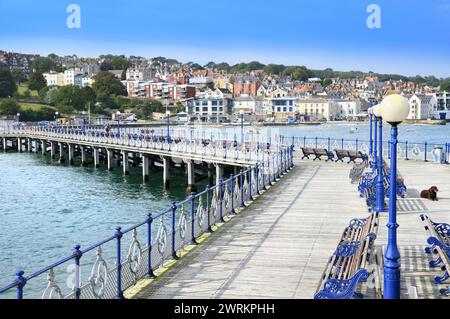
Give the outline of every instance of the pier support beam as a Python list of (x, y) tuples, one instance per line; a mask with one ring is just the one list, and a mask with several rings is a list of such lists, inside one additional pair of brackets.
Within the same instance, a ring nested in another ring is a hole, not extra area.
[(37, 153), (39, 152), (39, 142), (38, 140), (34, 140), (34, 152)]
[(142, 169), (143, 181), (146, 182), (149, 180), (149, 157), (145, 155), (142, 155)]
[(59, 150), (60, 156), (59, 161), (60, 163), (64, 163), (65, 162), (64, 153), (64, 144), (60, 142), (59, 145)]
[(97, 148), (93, 148), (93, 152), (94, 164), (94, 168), (99, 168), (99, 149)]
[(27, 138), (27, 150), (28, 152), (32, 152), (32, 140), (29, 138)]
[(54, 142), (50, 142), (50, 146), (51, 158), (54, 159), (55, 159), (56, 155), (56, 143)]
[(19, 138), (17, 138), (17, 146), (18, 152), (22, 152), (22, 140), (19, 136)]
[(72, 144), (68, 144), (68, 153), (69, 163), (70, 165), (74, 165), (74, 145)]
[(41, 151), (42, 155), (45, 155), (46, 153), (46, 142), (45, 140), (41, 140)]
[(122, 151), (122, 163), (123, 171), (124, 175), (129, 175), (129, 163), (128, 152), (124, 151)]
[(163, 183), (164, 189), (168, 189), (170, 185), (170, 158), (168, 157), (163, 157)]
[(216, 185), (219, 185), (219, 180), (222, 180), (223, 178), (223, 166), (219, 164), (217, 164), (216, 167)]
[(86, 148), (84, 146), (80, 146), (81, 160), (81, 166), (87, 166), (86, 157)]
[(213, 165), (212, 163), (208, 163), (208, 167), (207, 171), (208, 177), (208, 185), (213, 185), (214, 181), (214, 172)]
[(7, 139), (5, 138), (3, 138), (3, 150), (6, 151), (7, 149)]
[(113, 169), (113, 150), (109, 149), (107, 149), (107, 166), (109, 171), (112, 171)]
[(194, 168), (195, 166), (193, 161), (192, 160), (186, 162), (187, 172), (187, 192), (189, 193), (198, 191), (197, 190), (195, 184), (195, 173)]

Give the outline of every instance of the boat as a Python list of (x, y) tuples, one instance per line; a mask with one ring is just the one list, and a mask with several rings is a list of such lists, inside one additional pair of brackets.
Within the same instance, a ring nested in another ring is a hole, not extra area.
[(358, 132), (358, 128), (357, 127), (353, 127), (351, 128), (350, 129), (350, 133), (354, 133)]

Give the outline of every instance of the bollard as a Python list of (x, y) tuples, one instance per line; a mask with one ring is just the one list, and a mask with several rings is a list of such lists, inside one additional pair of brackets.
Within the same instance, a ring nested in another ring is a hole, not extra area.
[(152, 266), (152, 260), (151, 256), (152, 252), (152, 226), (153, 218), (152, 213), (148, 213), (147, 224), (147, 229), (148, 233), (147, 234), (148, 258), (148, 268), (147, 273), (145, 277), (147, 279), (151, 279), (156, 277), (153, 271)]
[(121, 282), (121, 272), (122, 268), (121, 261), (121, 239), (123, 235), (121, 231), (121, 227), (117, 227), (115, 235), (117, 239), (116, 248), (116, 254), (117, 274), (117, 299), (125, 299), (123, 294)]
[(427, 158), (427, 142), (425, 142), (424, 147), (424, 161), (427, 162), (428, 161)]
[(249, 201), (253, 201), (252, 192), (252, 168), (253, 167), (249, 166), (248, 171), (248, 177), (249, 193)]

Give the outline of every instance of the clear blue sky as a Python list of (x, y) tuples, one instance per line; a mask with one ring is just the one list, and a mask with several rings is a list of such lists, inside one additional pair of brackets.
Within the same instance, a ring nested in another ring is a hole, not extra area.
[[(109, 53), (151, 57), (159, 55), (176, 58), (184, 62), (195, 61), (203, 64), (209, 61), (235, 63), (245, 61), (258, 60), (264, 63), (278, 63), (302, 65), (312, 68), (323, 68), (330, 67), (336, 70), (355, 70), (393, 73), (431, 75), (450, 78), (450, 0), (275, 0), (229, 0), (225, 1), (203, 0), (71, 0), (0, 0), (0, 49), (46, 55), (50, 53), (92, 56)], [(366, 28), (367, 13), (366, 8), (371, 2), (381, 6), (382, 28), (373, 30)], [(66, 24), (66, 8), (71, 2), (81, 6), (81, 29), (67, 29)]]

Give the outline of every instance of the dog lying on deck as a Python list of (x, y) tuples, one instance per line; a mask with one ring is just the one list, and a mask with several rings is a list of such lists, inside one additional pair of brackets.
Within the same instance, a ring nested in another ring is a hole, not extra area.
[(432, 186), (429, 190), (423, 190), (421, 193), (420, 197), (423, 198), (428, 199), (434, 201), (438, 201), (437, 194), (439, 190), (438, 189), (436, 186)]

